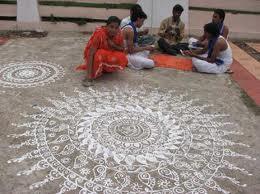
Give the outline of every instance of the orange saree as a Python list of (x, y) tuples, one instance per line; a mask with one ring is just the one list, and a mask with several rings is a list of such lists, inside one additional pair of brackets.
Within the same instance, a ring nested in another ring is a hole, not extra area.
[[(90, 49), (93, 48), (96, 50), (93, 61), (91, 79), (94, 79), (102, 75), (102, 73), (107, 72), (113, 72), (119, 70), (123, 70), (127, 65), (128, 61), (125, 53), (120, 51), (116, 51), (111, 49), (108, 44), (108, 33), (106, 27), (98, 27), (91, 37), (87, 44), (85, 48), (84, 55), (85, 63), (76, 68), (78, 70), (87, 70), (87, 66), (88, 62), (90, 59)], [(123, 38), (121, 34), (121, 32), (119, 32), (112, 40), (115, 44), (124, 46), (123, 45)]]

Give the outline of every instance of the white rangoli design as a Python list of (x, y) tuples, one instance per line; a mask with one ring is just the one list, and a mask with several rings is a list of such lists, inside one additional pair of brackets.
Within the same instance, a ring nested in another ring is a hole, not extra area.
[(56, 64), (51, 64), (46, 62), (38, 61), (26, 61), (24, 62), (15, 62), (0, 66), (0, 86), (12, 88), (25, 88), (45, 85), (47, 83), (53, 82), (58, 79), (64, 75), (64, 71), (62, 67)]
[(206, 113), (210, 106), (199, 106), (196, 100), (189, 100), (187, 95), (176, 96), (174, 91), (163, 92), (158, 89), (146, 87), (131, 88), (127, 87), (108, 89), (96, 89), (90, 88), (85, 92), (75, 90), (75, 96), (68, 97), (62, 92), (59, 99), (48, 99), (50, 106), (44, 107), (36, 107), (38, 114), (24, 115), (29, 121), (15, 126), (29, 129), (21, 134), (13, 134), (8, 137), (23, 138), (28, 137), (28, 140), (16, 145), (10, 146), (18, 149), (24, 146), (32, 147), (31, 151), (18, 158), (8, 160), (9, 163), (27, 160), (39, 161), (29, 169), (18, 172), (18, 175), (29, 175), (35, 171), (42, 170), (49, 170), (49, 175), (43, 180), (30, 185), (32, 190), (57, 179), (63, 179), (64, 182), (59, 193), (79, 189), (81, 194), (90, 193), (118, 194), (127, 193), (177, 194), (181, 193), (204, 194), (210, 189), (225, 193), (229, 193), (217, 183), (216, 179), (226, 179), (237, 185), (242, 186), (237, 179), (228, 176), (224, 173), (224, 169), (235, 170), (245, 174), (250, 175), (246, 170), (238, 167), (228, 161), (229, 157), (240, 157), (251, 160), (250, 156), (240, 154), (230, 150), (232, 146), (248, 146), (244, 144), (232, 142), (225, 137), (229, 135), (240, 135), (241, 133), (232, 130), (233, 124), (225, 121), (228, 115)]

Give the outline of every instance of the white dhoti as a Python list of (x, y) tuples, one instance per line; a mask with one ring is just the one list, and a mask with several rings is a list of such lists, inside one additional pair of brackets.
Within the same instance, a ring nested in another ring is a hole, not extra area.
[(128, 54), (128, 67), (132, 69), (138, 70), (145, 69), (149, 69), (154, 67), (155, 65), (154, 61), (148, 58), (148, 57), (150, 53), (149, 51), (141, 51), (143, 52), (139, 52), (132, 54)]
[[(227, 70), (231, 67), (232, 61), (225, 63), (221, 65), (217, 65), (216, 63), (210, 63), (206, 61), (195, 58), (192, 58), (192, 62), (193, 66), (198, 70), (196, 71), (200, 72), (214, 74), (219, 74), (227, 72)], [(207, 55), (202, 55), (202, 57), (207, 57)]]

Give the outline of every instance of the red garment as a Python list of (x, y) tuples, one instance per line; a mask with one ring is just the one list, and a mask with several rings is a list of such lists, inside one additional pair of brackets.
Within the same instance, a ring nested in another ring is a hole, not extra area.
[(192, 60), (188, 58), (172, 56), (171, 55), (159, 54), (155, 54), (150, 58), (154, 60), (157, 67), (171, 68), (186, 71), (192, 71)]
[[(127, 65), (128, 61), (125, 52), (115, 51), (110, 48), (109, 49), (108, 40), (108, 33), (106, 27), (101, 27), (96, 29), (96, 30), (91, 37), (87, 44), (85, 48), (84, 54), (85, 64), (81, 65), (82, 66), (77, 67), (77, 70), (86, 70), (87, 68), (87, 63), (89, 59), (89, 58), (90, 49), (93, 48), (97, 51), (94, 55), (91, 78), (94, 79), (102, 75), (103, 72), (113, 72), (117, 70), (123, 70)], [(115, 44), (123, 46), (123, 37), (120, 31), (113, 39), (113, 40)]]

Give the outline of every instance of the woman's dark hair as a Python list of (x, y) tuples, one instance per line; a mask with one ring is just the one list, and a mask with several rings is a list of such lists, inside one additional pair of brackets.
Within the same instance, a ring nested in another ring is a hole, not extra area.
[(132, 17), (131, 15), (131, 20), (132, 22), (136, 22), (138, 18), (143, 19), (147, 19), (147, 15), (141, 10), (140, 10), (135, 13), (133, 13)]
[(108, 25), (112, 23), (118, 23), (116, 24), (120, 25), (121, 21), (117, 16), (110, 16), (107, 20), (106, 24)]
[(142, 7), (138, 4), (134, 4), (130, 9), (131, 12), (134, 13), (140, 11), (138, 10), (142, 10)]
[(218, 37), (220, 34), (219, 28), (217, 24), (211, 23), (209, 23), (204, 26), (204, 31), (210, 34), (215, 37)]
[(176, 4), (173, 8), (173, 12), (183, 12), (184, 10), (184, 9), (180, 4)]
[(218, 15), (219, 15), (219, 16), (224, 22), (225, 18), (225, 11), (222, 9), (218, 9), (214, 10), (214, 13)]

